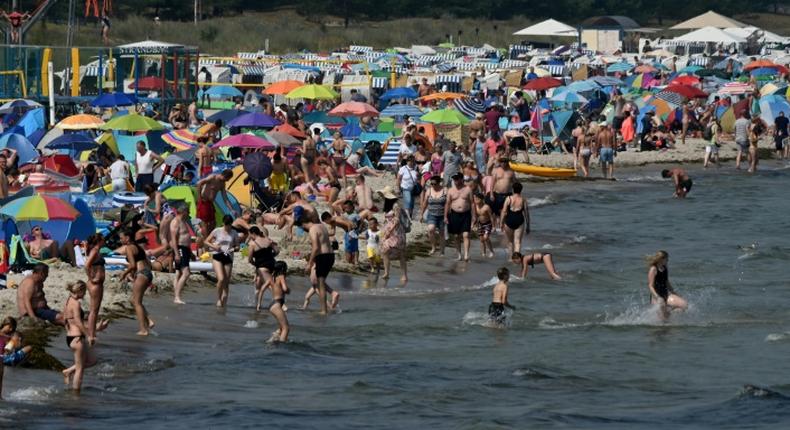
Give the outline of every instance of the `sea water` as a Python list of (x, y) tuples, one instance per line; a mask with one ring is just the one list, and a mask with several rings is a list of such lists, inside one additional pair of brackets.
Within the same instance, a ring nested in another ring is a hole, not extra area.
[[(307, 287), (305, 279), (290, 277), (293, 292), (288, 298), (291, 341), (283, 346), (265, 343), (277, 325), (269, 314), (253, 312), (251, 285), (232, 285), (229, 308), (216, 310), (213, 290), (191, 290), (185, 295), (188, 305), (176, 307), (168, 296), (146, 299), (157, 325), (155, 338), (137, 338), (134, 320), (118, 320), (100, 337), (99, 364), (88, 371), (80, 397), (64, 390), (59, 372), (15, 368), (6, 370), (5, 401), (0, 404), (0, 425), (18, 428), (427, 428), (674, 428), (785, 428), (790, 422), (790, 310), (789, 260), (790, 256), (790, 171), (776, 161), (754, 176), (728, 169), (691, 170), (695, 184), (687, 200), (672, 199), (672, 184), (659, 179), (657, 171), (618, 172), (620, 180), (526, 183), (535, 233), (526, 237), (526, 249), (552, 253), (563, 281), (551, 282), (541, 264), (530, 270), (527, 280), (512, 279), (509, 300), (518, 307), (501, 327), (490, 324), (486, 316), (496, 269), (506, 263), (501, 247), (493, 260), (481, 258), (476, 245), (471, 263), (458, 263), (451, 258), (423, 257), (410, 263), (408, 284), (400, 286), (397, 266), (390, 281), (333, 273), (328, 282), (342, 293), (341, 313), (322, 318), (317, 313), (298, 310)], [(644, 256), (660, 249), (668, 251), (671, 284), (690, 304), (689, 310), (663, 321), (649, 304)], [(50, 351), (68, 364), (72, 359), (61, 338), (54, 339)]]

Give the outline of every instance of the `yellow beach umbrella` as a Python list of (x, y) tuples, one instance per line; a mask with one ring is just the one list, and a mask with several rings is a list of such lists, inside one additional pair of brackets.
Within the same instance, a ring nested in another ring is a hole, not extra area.
[(87, 114), (78, 114), (67, 117), (54, 126), (63, 130), (76, 130), (97, 129), (106, 123), (100, 118), (96, 116)]

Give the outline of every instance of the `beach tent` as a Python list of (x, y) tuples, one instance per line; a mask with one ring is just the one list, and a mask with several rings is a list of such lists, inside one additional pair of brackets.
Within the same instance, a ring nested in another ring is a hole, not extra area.
[(35, 132), (39, 130), (46, 129), (45, 112), (43, 108), (38, 108), (27, 111), (24, 115), (16, 124), (17, 127), (21, 127), (24, 131), (23, 133), (25, 137), (30, 137)]
[(214, 203), (215, 209), (215, 222), (217, 226), (221, 226), (223, 222), (223, 217), (227, 214), (235, 217), (234, 212), (237, 216), (241, 216), (241, 207), (238, 200), (232, 193), (228, 192), (227, 195), (230, 206), (227, 206), (223, 198), (222, 193), (217, 193)]
[(572, 41), (578, 38), (578, 29), (553, 19), (548, 19), (515, 32), (513, 35), (518, 36), (523, 36), (523, 38), (530, 41), (550, 43), (559, 43)]
[(75, 209), (81, 213), (70, 225), (67, 236), (67, 240), (71, 241), (76, 240), (86, 240), (92, 234), (96, 233), (97, 229), (96, 223), (90, 208), (86, 201), (80, 198), (75, 198), (72, 203)]
[(709, 43), (724, 44), (724, 45), (745, 43), (746, 39), (726, 32), (718, 28), (710, 26), (707, 26), (672, 39), (677, 42), (688, 42)]
[(766, 43), (773, 44), (788, 43), (788, 38), (779, 35), (775, 33), (752, 26), (746, 27), (732, 27), (723, 29), (726, 33), (746, 39), (756, 34), (758, 43)]
[(226, 187), (230, 196), (231, 194), (239, 204), (246, 207), (252, 207), (251, 186), (252, 185), (244, 183), (248, 176), (244, 170), (242, 165), (239, 165), (232, 168), (233, 176), (230, 181), (227, 182)]
[(161, 194), (168, 200), (184, 202), (189, 208), (190, 217), (195, 218), (196, 216), (196, 197), (194, 188), (186, 185), (179, 186), (173, 186), (166, 189)]
[(0, 148), (7, 148), (16, 150), (20, 166), (29, 162), (37, 158), (39, 154), (28, 139), (24, 136), (20, 134), (15, 134), (6, 134), (0, 137)]
[(712, 27), (721, 29), (725, 28), (740, 27), (746, 27), (747, 25), (728, 17), (724, 16), (713, 11), (709, 11), (688, 20), (687, 20), (670, 27), (670, 30), (682, 30), (699, 29), (707, 27)]

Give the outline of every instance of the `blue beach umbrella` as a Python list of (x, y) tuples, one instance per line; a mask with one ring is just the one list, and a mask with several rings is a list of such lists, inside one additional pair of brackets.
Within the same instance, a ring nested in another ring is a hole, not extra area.
[(252, 112), (237, 117), (227, 123), (227, 127), (254, 128), (272, 128), (282, 123), (280, 121), (266, 114), (259, 112)]
[(228, 99), (236, 97), (242, 97), (243, 93), (234, 87), (232, 86), (221, 85), (217, 86), (213, 86), (204, 93), (212, 98), (226, 98)]
[(780, 112), (784, 112), (786, 116), (790, 115), (790, 103), (786, 100), (776, 99), (763, 101), (761, 98), (759, 105), (760, 111), (760, 116), (762, 120), (769, 124), (773, 124)]
[(772, 68), (764, 67), (763, 68), (759, 68), (751, 70), (750, 75), (753, 76), (774, 76), (779, 74), (776, 69)]
[(583, 96), (571, 91), (566, 91), (559, 94), (552, 96), (550, 99), (551, 102), (556, 105), (579, 105), (583, 104), (588, 103), (588, 99)]
[(320, 123), (327, 125), (334, 125), (345, 124), (346, 122), (343, 118), (339, 117), (330, 116), (324, 111), (314, 111), (305, 115), (303, 119), (307, 124)]
[(414, 89), (410, 87), (398, 87), (386, 91), (380, 98), (381, 99), (387, 100), (395, 98), (402, 98), (413, 99), (418, 97), (418, 93)]
[(677, 71), (678, 74), (694, 74), (703, 69), (705, 69), (703, 67), (696, 65), (689, 65)]
[(104, 93), (91, 101), (89, 105), (96, 107), (105, 107), (103, 108), (122, 106), (130, 106), (136, 104), (136, 97), (120, 92), (115, 92), (113, 93)]
[(25, 136), (18, 134), (4, 134), (0, 139), (0, 148), (7, 148), (16, 150), (20, 166), (38, 157), (38, 153), (33, 145)]
[(634, 66), (629, 63), (625, 62), (618, 62), (610, 65), (606, 69), (608, 73), (623, 72), (627, 72), (631, 70)]
[(402, 116), (419, 117), (425, 113), (416, 106), (412, 105), (400, 104), (396, 104), (394, 105), (390, 105), (380, 112), (380, 116), (387, 117), (404, 117)]
[(594, 81), (590, 80), (586, 80), (582, 81), (575, 81), (570, 84), (566, 87), (568, 91), (577, 92), (575, 93), (580, 93), (598, 90), (602, 87)]
[(83, 133), (67, 133), (69, 134), (64, 134), (56, 138), (47, 144), (46, 147), (50, 149), (66, 149), (78, 152), (89, 150), (96, 148), (98, 145), (91, 137)]
[(587, 80), (594, 82), (599, 85), (603, 87), (612, 86), (620, 86), (625, 84), (622, 80), (612, 77), (604, 76), (595, 76)]

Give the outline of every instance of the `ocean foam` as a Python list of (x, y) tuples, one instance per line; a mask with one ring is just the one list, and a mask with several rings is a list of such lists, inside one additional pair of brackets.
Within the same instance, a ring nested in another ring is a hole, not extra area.
[(480, 326), (488, 328), (503, 329), (510, 327), (512, 320), (512, 311), (506, 310), (504, 315), (505, 317), (503, 323), (497, 323), (491, 320), (487, 312), (480, 312), (470, 311), (465, 314), (462, 321), (464, 325), (469, 325)]
[(7, 400), (36, 403), (43, 403), (50, 399), (58, 390), (53, 386), (48, 386), (44, 387), (29, 387), (13, 391), (6, 395)]

